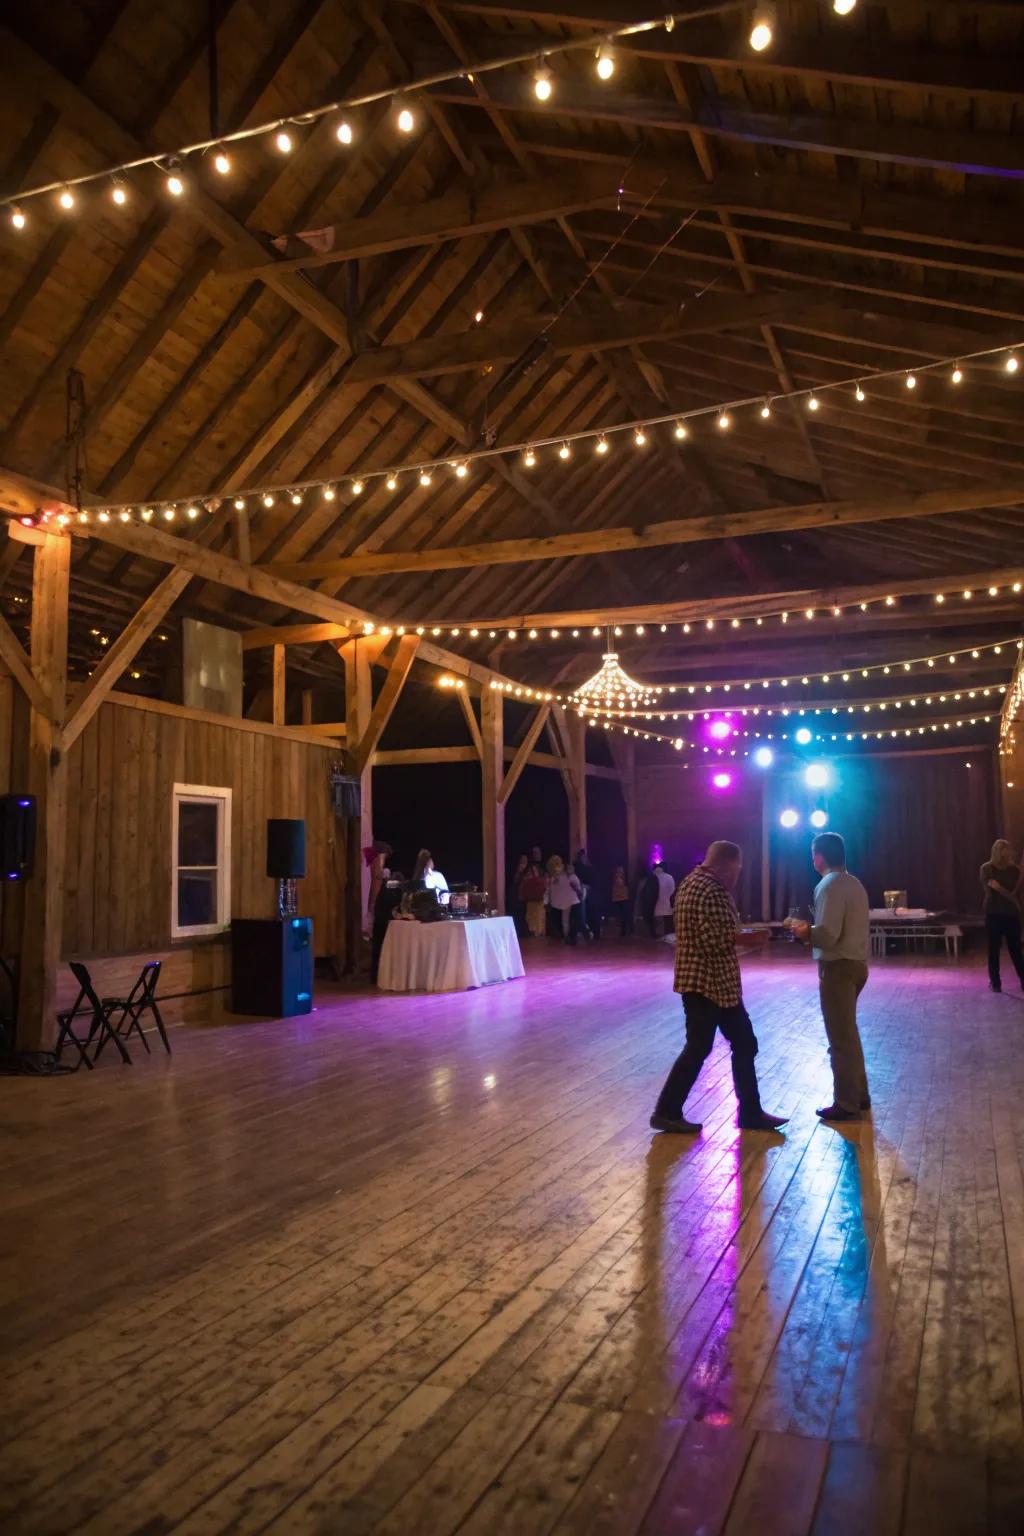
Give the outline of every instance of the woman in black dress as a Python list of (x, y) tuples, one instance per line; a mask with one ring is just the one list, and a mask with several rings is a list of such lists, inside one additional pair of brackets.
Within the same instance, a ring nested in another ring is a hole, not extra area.
[(1013, 859), (1011, 845), (1004, 839), (999, 839), (993, 844), (989, 861), (982, 865), (980, 874), (984, 898), (984, 911), (988, 942), (988, 965), (991, 990), (1001, 992), (1000, 958), (1001, 947), (1004, 940), (1021, 985), (1024, 989), (1024, 958), (1021, 947), (1021, 895), (1024, 884), (1021, 869)]

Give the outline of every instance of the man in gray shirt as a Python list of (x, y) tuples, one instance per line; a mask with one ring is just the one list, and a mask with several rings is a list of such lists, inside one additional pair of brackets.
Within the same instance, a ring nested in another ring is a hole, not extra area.
[(814, 923), (793, 924), (797, 937), (812, 944), (814, 959), (818, 962), (820, 1003), (830, 1052), (834, 1084), (833, 1103), (816, 1111), (824, 1122), (855, 1121), (871, 1107), (863, 1052), (857, 1022), (857, 1000), (868, 978), (869, 932), (869, 900), (863, 884), (847, 870), (845, 844), (839, 833), (822, 833), (812, 841), (812, 860), (821, 880), (814, 893)]

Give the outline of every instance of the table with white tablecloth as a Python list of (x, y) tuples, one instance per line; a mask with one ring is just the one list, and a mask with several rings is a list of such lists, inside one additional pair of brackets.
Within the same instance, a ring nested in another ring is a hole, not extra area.
[(426, 923), (396, 919), (389, 924), (382, 948), (377, 983), (382, 990), (401, 992), (410, 991), (442, 992), (468, 989), (526, 975), (514, 923), (511, 917), (451, 919)]

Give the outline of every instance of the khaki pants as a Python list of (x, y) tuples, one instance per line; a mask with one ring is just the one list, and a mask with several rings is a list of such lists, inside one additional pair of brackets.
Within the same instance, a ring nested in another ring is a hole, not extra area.
[(868, 978), (868, 966), (860, 961), (840, 959), (819, 962), (819, 988), (821, 1007), (829, 1047), (834, 1083), (834, 1102), (849, 1111), (858, 1111), (869, 1095), (865, 1064), (856, 1016), (857, 1000)]

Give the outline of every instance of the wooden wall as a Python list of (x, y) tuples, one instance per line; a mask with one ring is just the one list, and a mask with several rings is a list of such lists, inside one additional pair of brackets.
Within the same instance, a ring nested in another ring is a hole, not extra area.
[[(267, 817), (304, 817), (307, 824), (307, 878), (300, 884), (300, 910), (313, 918), (317, 956), (341, 954), (345, 856), (344, 823), (333, 817), (327, 773), (338, 747), (282, 737), (252, 722), (224, 721), (147, 700), (105, 702), (69, 753), (69, 808), (62, 953), (67, 958), (86, 958), (105, 991), (117, 992), (134, 978), (146, 957), (164, 959), (161, 993), (178, 1001), (170, 1017), (201, 1017), (224, 1001), (210, 994), (227, 986), (229, 978), (227, 943), (219, 938), (171, 942), (171, 789), (176, 782), (232, 788), (232, 913), (236, 916), (271, 916), (275, 908), (275, 885), (265, 874)], [(67, 972), (61, 976), (61, 997), (74, 987)]]

